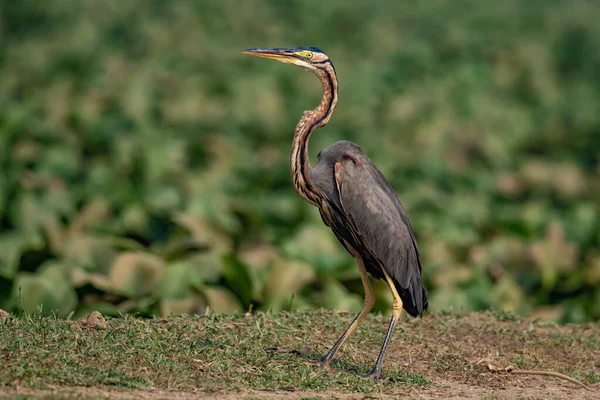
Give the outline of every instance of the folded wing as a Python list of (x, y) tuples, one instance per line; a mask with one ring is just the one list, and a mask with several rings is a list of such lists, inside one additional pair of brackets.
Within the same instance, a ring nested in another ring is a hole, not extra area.
[(394, 281), (406, 311), (413, 316), (420, 315), (428, 308), (427, 293), (421, 281), (421, 267), (418, 249), (408, 218), (395, 192), (383, 175), (368, 158), (350, 156), (335, 164), (335, 179), (341, 205), (356, 234), (364, 247), (365, 257), (378, 263)]

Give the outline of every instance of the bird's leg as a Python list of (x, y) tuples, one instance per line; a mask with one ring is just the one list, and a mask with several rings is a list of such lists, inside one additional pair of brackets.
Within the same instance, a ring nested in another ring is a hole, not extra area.
[(397, 291), (393, 281), (388, 274), (384, 270), (383, 272), (387, 283), (391, 290), (393, 295), (392, 315), (386, 336), (383, 343), (382, 347), (375, 364), (373, 368), (368, 376), (373, 379), (377, 380), (383, 378), (382, 368), (382, 364), (384, 357), (386, 351), (395, 327), (396, 323), (399, 319), (402, 313), (403, 303)]
[(361, 256), (357, 254), (353, 254), (357, 262), (365, 293), (365, 298), (363, 307), (360, 312), (337, 341), (320, 362), (321, 367), (326, 367), (336, 353), (346, 340), (353, 332), (359, 324), (371, 310), (375, 302), (375, 296), (370, 282)]

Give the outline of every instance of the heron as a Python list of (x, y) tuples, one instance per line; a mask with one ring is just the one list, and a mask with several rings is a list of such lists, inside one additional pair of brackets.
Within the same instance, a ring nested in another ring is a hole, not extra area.
[(290, 157), (292, 179), (297, 195), (318, 208), (323, 221), (333, 232), (342, 245), (356, 261), (365, 294), (363, 307), (343, 333), (318, 364), (326, 368), (343, 344), (372, 309), (375, 302), (375, 297), (368, 275), (386, 282), (392, 294), (392, 315), (387, 332), (377, 359), (368, 376), (376, 381), (383, 378), (382, 363), (396, 324), (400, 317), (403, 309), (413, 317), (421, 316), (428, 308), (427, 291), (421, 280), (422, 267), (417, 243), (408, 217), (394, 189), (381, 172), (357, 144), (349, 141), (339, 141), (325, 148), (318, 153), (316, 166), (312, 167), (309, 161), (308, 143), (313, 132), (328, 123), (336, 107), (338, 99), (338, 81), (335, 68), (330, 58), (321, 50), (315, 47), (297, 47), (293, 48), (253, 48), (242, 50), (243, 54), (270, 59), (300, 67), (313, 73), (320, 79), (323, 89), (322, 99), (315, 109), (304, 112), (295, 129)]

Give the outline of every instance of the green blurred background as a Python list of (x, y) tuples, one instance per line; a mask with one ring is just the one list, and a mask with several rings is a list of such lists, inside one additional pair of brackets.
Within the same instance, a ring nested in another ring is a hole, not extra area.
[[(340, 139), (356, 141), (375, 162), (400, 194), (418, 237), (432, 311), (496, 309), (564, 321), (600, 319), (600, 6), (594, 1), (519, 0), (423, 1), (300, 1), (0, 0), (0, 308), (31, 312), (40, 307), (61, 316), (80, 315), (95, 309), (107, 314), (167, 315), (211, 310), (225, 312), (326, 307), (344, 310), (360, 310), (363, 292), (356, 266), (314, 210), (295, 194), (289, 175), (289, 150), (294, 127), (302, 112), (317, 105), (321, 92), (319, 80), (300, 69), (240, 55), (239, 48), (313, 46), (325, 49), (336, 65), (340, 83), (340, 103), (329, 125), (315, 134), (309, 147), (314, 162), (318, 150)], [(376, 311), (388, 311), (391, 298), (380, 281)]]

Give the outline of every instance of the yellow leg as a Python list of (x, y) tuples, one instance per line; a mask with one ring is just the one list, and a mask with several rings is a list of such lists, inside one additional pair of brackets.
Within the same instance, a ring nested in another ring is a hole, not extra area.
[[(324, 357), (321, 362), (321, 366), (326, 366), (331, 360), (339, 349), (360, 323), (372, 309), (375, 301), (375, 296), (370, 282), (361, 256), (351, 251), (357, 262), (365, 293), (365, 297), (364, 304), (362, 309), (345, 331)], [(349, 245), (348, 249), (352, 249)]]
[(380, 379), (383, 377), (382, 370), (382, 363), (396, 323), (399, 319), (402, 313), (403, 303), (396, 289), (394, 282), (384, 269), (384, 276), (393, 296), (392, 315), (385, 339), (375, 364), (369, 376), (374, 379)]

